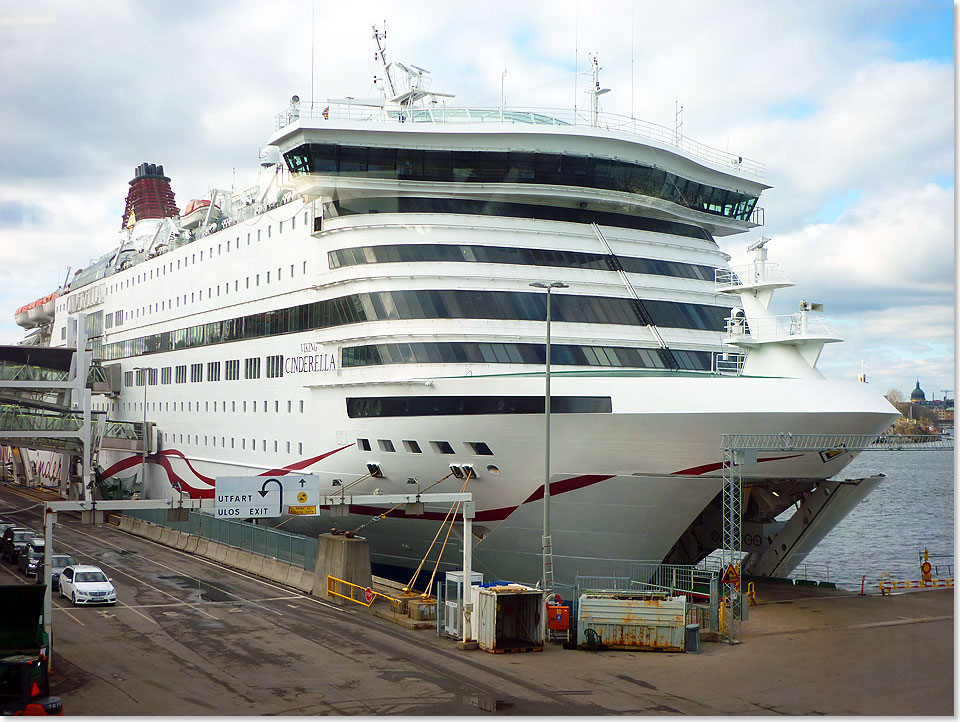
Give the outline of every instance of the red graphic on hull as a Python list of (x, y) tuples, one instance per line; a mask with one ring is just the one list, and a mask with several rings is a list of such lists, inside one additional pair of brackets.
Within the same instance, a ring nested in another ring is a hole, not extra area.
[[(159, 455), (147, 455), (146, 462), (157, 464), (163, 468), (173, 489), (178, 487), (191, 498), (213, 498), (215, 493), (215, 479), (204, 475), (196, 470), (185, 455), (178, 450), (172, 449), (161, 452)], [(283, 467), (264, 472), (258, 476), (278, 476), (301, 470), (353, 445), (349, 444), (313, 457)], [(142, 460), (141, 455), (132, 455), (117, 462), (103, 472), (103, 478), (109, 478), (125, 470), (138, 465)], [(209, 485), (209, 487), (200, 487), (183, 478), (173, 470), (169, 457), (182, 460), (197, 479)]]

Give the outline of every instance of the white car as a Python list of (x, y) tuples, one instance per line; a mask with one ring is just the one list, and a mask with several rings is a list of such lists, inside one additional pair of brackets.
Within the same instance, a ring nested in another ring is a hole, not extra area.
[(85, 565), (72, 565), (64, 568), (60, 575), (58, 584), (60, 596), (69, 598), (74, 605), (87, 604), (115, 604), (117, 600), (116, 591), (111, 582), (99, 567)]

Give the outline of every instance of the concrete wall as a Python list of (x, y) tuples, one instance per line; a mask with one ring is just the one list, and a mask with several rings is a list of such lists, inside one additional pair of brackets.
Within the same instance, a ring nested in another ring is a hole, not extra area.
[[(341, 535), (323, 534), (318, 537), (317, 555), (314, 573), (313, 596), (327, 598), (326, 592), (327, 576), (331, 575), (337, 578), (366, 588), (372, 585), (369, 549), (368, 540), (361, 538), (347, 538)], [(344, 603), (340, 597), (329, 597), (328, 601)]]

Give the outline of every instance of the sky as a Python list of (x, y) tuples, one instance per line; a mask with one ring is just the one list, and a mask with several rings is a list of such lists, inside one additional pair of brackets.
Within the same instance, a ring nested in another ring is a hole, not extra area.
[(0, 0), (0, 228), (0, 344), (16, 343), (24, 334), (12, 321), (15, 309), (55, 290), (67, 275), (117, 245), (124, 200), (135, 167), (144, 162), (163, 164), (180, 207), (210, 190), (253, 181), (260, 150), (293, 93), (304, 101), (373, 96), (374, 54), (371, 25), (386, 22), (388, 58), (430, 69), (435, 91), (456, 93), (455, 104), (497, 107), (503, 89), (507, 106), (569, 109), (585, 105), (589, 53), (598, 53), (603, 88), (601, 109), (674, 128), (679, 104), (684, 137), (765, 164), (764, 227), (717, 242), (738, 264), (748, 261), (745, 245), (766, 235), (771, 260), (780, 263), (797, 287), (778, 291), (772, 309), (781, 315), (795, 311), (801, 299), (825, 304), (825, 320), (846, 342), (826, 346), (817, 367), (830, 379), (855, 379), (862, 369), (880, 394), (896, 388), (907, 397), (918, 379), (928, 398), (953, 395), (955, 332), (955, 100), (954, 3), (941, 0), (669, 1), (432, 2), (428, 1), (335, 3), (324, 0), (107, 0)]

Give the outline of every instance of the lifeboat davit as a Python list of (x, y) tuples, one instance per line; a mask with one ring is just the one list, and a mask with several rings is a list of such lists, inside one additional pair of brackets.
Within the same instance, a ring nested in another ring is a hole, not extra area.
[[(189, 202), (180, 218), (181, 226), (186, 229), (193, 229), (199, 226), (203, 222), (206, 216), (212, 201), (205, 199), (194, 199)], [(210, 221), (214, 221), (220, 218), (221, 214), (220, 209), (215, 205), (210, 213)]]

